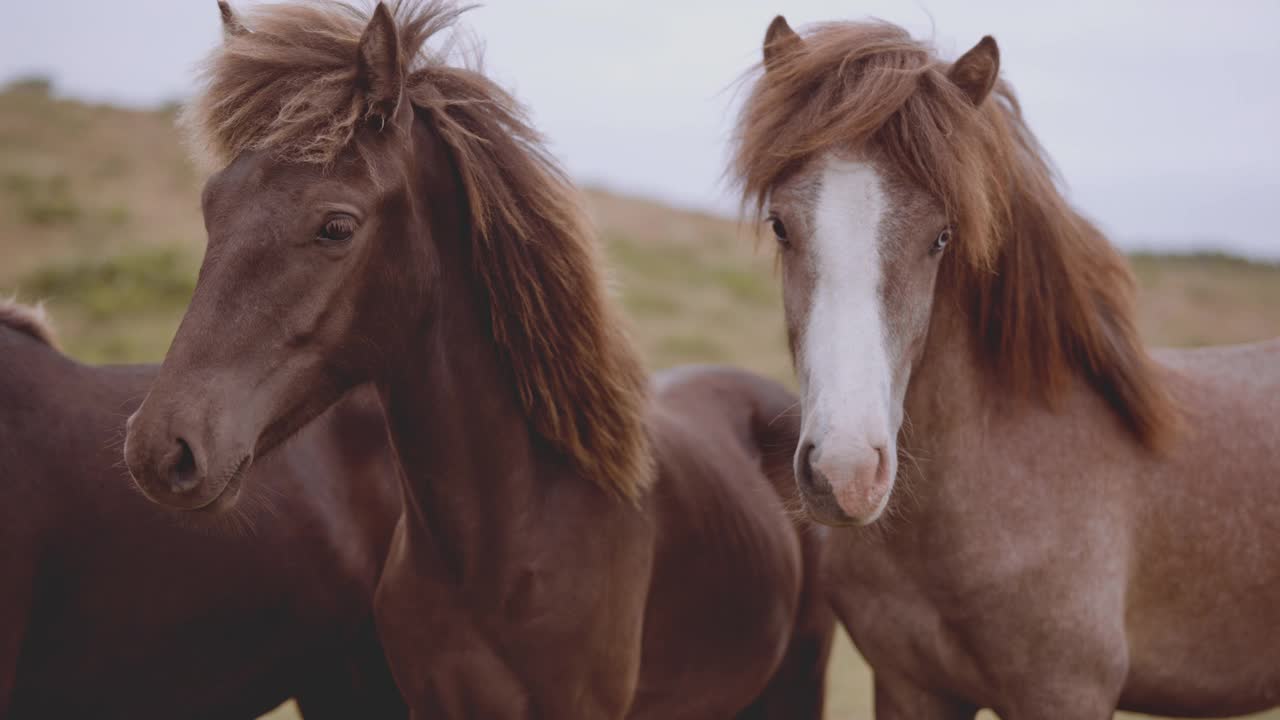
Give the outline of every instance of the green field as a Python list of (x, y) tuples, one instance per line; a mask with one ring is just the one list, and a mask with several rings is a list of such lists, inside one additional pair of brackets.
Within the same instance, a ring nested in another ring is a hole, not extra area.
[[(65, 350), (92, 363), (160, 360), (193, 288), (204, 236), (198, 204), (201, 178), (185, 157), (169, 110), (141, 112), (58, 99), (50, 95), (47, 83), (33, 79), (0, 91), (0, 295), (47, 302)], [(652, 369), (688, 362), (729, 362), (790, 382), (777, 283), (767, 245), (757, 250), (750, 233), (733, 221), (601, 192), (588, 192), (588, 205), (605, 245), (617, 289)], [(1140, 326), (1152, 344), (1195, 345), (1248, 341), (1280, 335), (1280, 268), (1221, 256), (1170, 257), (1145, 255), (1133, 259), (1142, 286)], [(870, 676), (847, 641), (837, 649), (831, 672), (830, 718), (870, 718)], [(288, 705), (270, 716), (279, 720), (294, 716)]]

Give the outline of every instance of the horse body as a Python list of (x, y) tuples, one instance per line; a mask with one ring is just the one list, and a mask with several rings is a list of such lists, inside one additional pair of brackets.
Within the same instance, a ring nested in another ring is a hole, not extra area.
[(880, 527), (833, 533), (829, 571), (837, 613), (876, 672), (878, 717), (970, 717), (976, 707), (989, 706), (1005, 717), (1105, 717), (1116, 708), (1166, 715), (1217, 716), (1258, 711), (1280, 703), (1280, 655), (1266, 639), (1279, 623), (1280, 573), (1271, 550), (1280, 539), (1277, 434), (1278, 344), (1160, 353), (1168, 381), (1185, 414), (1185, 435), (1167, 455), (1155, 455), (1135, 445), (1105, 403), (1086, 387), (1077, 387), (1057, 410), (1031, 409), (992, 394), (963, 360), (962, 339), (939, 332), (925, 356), (939, 358), (918, 368), (906, 401), (913, 428), (904, 438), (904, 453), (919, 460), (904, 470), (906, 491)]
[(832, 603), (875, 672), (877, 718), (969, 718), (986, 706), (1007, 718), (1104, 718), (1118, 709), (1218, 717), (1280, 704), (1280, 654), (1272, 638), (1280, 625), (1280, 570), (1272, 551), (1280, 537), (1280, 343), (1189, 351), (1146, 351), (1134, 324), (1133, 277), (1105, 236), (1066, 202), (1011, 90), (999, 81), (999, 49), (989, 36), (950, 64), (899, 28), (883, 23), (830, 23), (801, 36), (778, 17), (765, 34), (764, 73), (744, 107), (736, 166), (747, 194), (768, 217), (780, 249), (788, 328), (803, 389), (803, 427), (794, 465), (802, 496), (813, 517), (845, 529), (833, 532), (826, 564)]
[(1263, 640), (1280, 630), (1280, 569), (1275, 552), (1280, 535), (1280, 340), (1251, 345), (1157, 352), (1156, 357), (1168, 370), (1168, 381), (1184, 414), (1185, 432), (1164, 457), (1134, 465), (1134, 547), (1139, 558), (1129, 590), (1130, 671), (1120, 705), (1142, 711), (1191, 714), (1240, 714), (1280, 705), (1280, 648)]
[(157, 372), (154, 366), (91, 367), (76, 363), (39, 341), (0, 326), (0, 408), (0, 470), (3, 604), (0, 715), (16, 717), (207, 718), (256, 717), (296, 694), (308, 717), (339, 717), (351, 712), (403, 715), (370, 623), (370, 600), (399, 504), (377, 402), (368, 389), (354, 393), (254, 474), (262, 485), (241, 518), (210, 527), (191, 526), (149, 503), (131, 488), (117, 451), (124, 422)]

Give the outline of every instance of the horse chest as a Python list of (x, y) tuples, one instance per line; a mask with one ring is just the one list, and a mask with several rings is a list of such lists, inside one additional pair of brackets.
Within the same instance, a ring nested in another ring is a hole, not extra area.
[[(857, 647), (874, 669), (912, 680), (918, 686), (942, 688), (959, 696), (988, 697), (990, 678), (1024, 672), (1020, 665), (1026, 657), (1042, 655), (1046, 637), (1064, 637), (1078, 631), (1075, 623), (1054, 618), (1071, 600), (1053, 593), (1043, 574), (1053, 556), (1039, 551), (1030, 540), (1024, 544), (1025, 554), (994, 557), (960, 541), (941, 550), (924, 537), (874, 536), (851, 531), (835, 544), (827, 565), (833, 603)], [(1049, 596), (1062, 600), (1064, 607), (1054, 608)], [(1075, 604), (1065, 616), (1077, 617)]]
[(394, 540), (375, 598), (375, 618), (398, 684), (413, 709), (449, 717), (476, 714), (484, 716), (526, 717), (531, 700), (531, 690), (521, 681), (517, 669), (512, 667), (502, 646), (512, 639), (501, 632), (504, 619), (501, 604), (495, 605), (491, 599), (473, 603), (472, 589), (451, 576), (446, 567), (432, 560), (431, 554), (411, 547), (402, 526)]
[(832, 590), (833, 602), (842, 621), (858, 649), (874, 669), (909, 678), (921, 686), (947, 685), (958, 691), (979, 681), (973, 670), (977, 664), (965, 642), (963, 635), (938, 608), (933, 599), (907, 578), (890, 572), (878, 561), (876, 571), (864, 574), (843, 574)]

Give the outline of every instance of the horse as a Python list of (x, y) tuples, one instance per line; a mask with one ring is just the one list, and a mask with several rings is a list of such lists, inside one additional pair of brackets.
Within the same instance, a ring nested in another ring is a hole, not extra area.
[(1235, 715), (1280, 703), (1280, 567), (1273, 550), (1280, 542), (1280, 343), (1148, 352), (1135, 329), (1132, 277), (1124, 260), (1102, 232), (1067, 203), (1011, 89), (999, 79), (999, 47), (989, 35), (949, 64), (897, 26), (884, 23), (831, 23), (797, 34), (780, 16), (767, 28), (760, 71), (738, 119), (733, 167), (745, 201), (777, 239), (788, 336), (802, 390), (802, 434), (793, 465), (810, 516), (837, 527), (828, 549), (831, 602), (874, 673), (877, 718), (969, 718), (983, 706), (1006, 718), (1104, 718), (1118, 708), (1163, 715)]
[(371, 599), (401, 503), (377, 395), (368, 387), (355, 389), (282, 451), (250, 471), (254, 486), (241, 512), (214, 522), (180, 517), (149, 502), (131, 488), (118, 451), (125, 416), (135, 408), (158, 370), (153, 366), (86, 366), (57, 351), (48, 326), (30, 308), (0, 301), (0, 548), (0, 718), (255, 718), (295, 695), (305, 718), (401, 718), (407, 716), (373, 629)]
[(796, 495), (789, 459), (798, 435), (793, 396), (778, 385), (730, 370), (688, 369), (649, 381), (617, 317), (572, 185), (550, 157), (516, 101), (481, 73), (428, 48), (427, 41), (451, 26), (460, 11), (447, 3), (405, 3), (364, 12), (345, 5), (315, 3), (262, 7), (241, 19), (224, 7), (224, 35), (184, 123), (215, 168), (201, 198), (209, 242), (193, 298), (148, 395), (129, 421), (124, 456), (135, 481), (151, 499), (170, 507), (215, 513), (234, 508), (247, 471), (356, 384), (374, 383), (385, 411), (405, 503), (375, 597), (375, 619), (395, 677), (414, 717), (591, 718), (820, 717), (825, 664), (835, 621), (816, 574), (826, 533), (795, 523), (785, 504)]

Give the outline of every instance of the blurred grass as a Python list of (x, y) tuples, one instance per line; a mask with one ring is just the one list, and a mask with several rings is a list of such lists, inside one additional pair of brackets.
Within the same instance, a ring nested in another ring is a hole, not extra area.
[(178, 321), (193, 292), (198, 263), (193, 255), (177, 247), (143, 247), (106, 255), (54, 260), (35, 268), (16, 279), (15, 286), (18, 296), (47, 299), (49, 308), (59, 322), (63, 344), (68, 352), (88, 362), (125, 362), (159, 357), (167, 346)]
[[(191, 294), (205, 235), (198, 205), (201, 177), (184, 154), (173, 126), (174, 107), (144, 113), (54, 98), (46, 80), (30, 78), (0, 91), (0, 295), (18, 294), (24, 300), (46, 300), (69, 353), (90, 362), (151, 362), (161, 359)], [(729, 362), (790, 382), (777, 280), (769, 246), (756, 250), (749, 233), (730, 220), (600, 191), (587, 192), (588, 209), (604, 241), (615, 286), (628, 311), (636, 337), (653, 369), (689, 362)], [(1132, 257), (1141, 288), (1139, 325), (1153, 345), (1197, 345), (1248, 341), (1280, 335), (1280, 268), (1219, 255), (1176, 257), (1144, 254)], [(837, 648), (831, 665), (830, 718), (870, 718), (870, 674), (846, 639)], [(268, 716), (274, 720), (296, 719), (296, 710), (290, 703)]]

